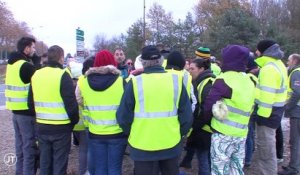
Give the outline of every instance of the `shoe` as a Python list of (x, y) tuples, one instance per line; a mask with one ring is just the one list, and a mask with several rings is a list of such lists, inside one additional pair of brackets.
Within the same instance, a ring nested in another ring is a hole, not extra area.
[(283, 158), (281, 159), (277, 159), (277, 163), (281, 163), (285, 160)]
[(278, 172), (278, 175), (297, 175), (298, 173), (299, 172), (295, 169), (290, 167), (285, 167), (283, 171)]

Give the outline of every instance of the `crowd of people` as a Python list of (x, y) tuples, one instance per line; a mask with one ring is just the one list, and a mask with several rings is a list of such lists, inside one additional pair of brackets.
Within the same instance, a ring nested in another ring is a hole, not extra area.
[[(38, 166), (42, 175), (65, 175), (67, 169), (72, 137), (72, 132), (79, 145), (79, 175), (122, 175), (123, 156), (128, 148), (130, 157), (134, 162), (133, 175), (175, 175), (184, 174), (186, 169), (190, 168), (194, 153), (197, 157), (199, 175), (227, 175), (244, 174), (243, 169), (252, 165), (252, 153), (257, 154), (258, 175), (296, 175), (300, 169), (300, 54), (293, 54), (288, 57), (287, 68), (283, 62), (284, 54), (277, 42), (267, 39), (258, 42), (255, 55), (246, 46), (230, 44), (221, 50), (222, 63), (212, 56), (210, 48), (200, 47), (195, 49), (195, 58), (188, 61), (181, 52), (176, 50), (169, 51), (153, 45), (144, 46), (135, 61), (126, 58), (123, 49), (117, 48), (113, 54), (107, 50), (101, 50), (83, 62), (81, 75), (64, 66), (64, 49), (57, 45), (51, 46), (41, 60), (35, 56), (35, 38), (23, 37), (17, 42), (17, 51), (10, 54), (6, 75), (6, 108), (12, 111), (15, 134), (15, 146), (17, 159), (16, 168), (16, 175), (31, 175), (36, 174)], [(283, 116), (290, 118), (290, 163), (278, 172), (277, 162), (283, 158), (282, 132), (280, 123)], [(184, 149), (186, 150), (183, 160), (180, 159)], [(254, 139), (257, 146), (254, 152)]]

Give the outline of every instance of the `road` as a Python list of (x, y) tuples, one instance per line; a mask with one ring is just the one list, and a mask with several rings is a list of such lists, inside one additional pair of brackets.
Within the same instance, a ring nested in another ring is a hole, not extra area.
[(0, 84), (0, 110), (4, 110), (5, 108), (5, 97), (4, 92), (5, 88), (4, 84)]

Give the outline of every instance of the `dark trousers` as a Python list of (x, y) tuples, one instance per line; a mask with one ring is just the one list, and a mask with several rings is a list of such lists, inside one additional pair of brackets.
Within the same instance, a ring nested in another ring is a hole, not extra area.
[(284, 148), (283, 135), (281, 124), (276, 130), (276, 154), (278, 159), (282, 159), (283, 157)]
[(134, 174), (137, 175), (159, 175), (160, 172), (161, 174), (162, 175), (178, 175), (179, 173), (179, 168), (178, 163), (179, 157), (175, 157), (170, 159), (154, 161), (134, 161)]
[(71, 133), (60, 133), (62, 134), (46, 135), (38, 135), (39, 146), (40, 152), (40, 174), (45, 175), (66, 175), (66, 173), (68, 162), (68, 158), (70, 150), (71, 142)]

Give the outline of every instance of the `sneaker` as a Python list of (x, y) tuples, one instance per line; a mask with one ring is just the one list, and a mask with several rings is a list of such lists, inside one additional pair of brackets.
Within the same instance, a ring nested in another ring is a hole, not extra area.
[(277, 163), (281, 163), (285, 160), (283, 158), (281, 159), (277, 159)]

